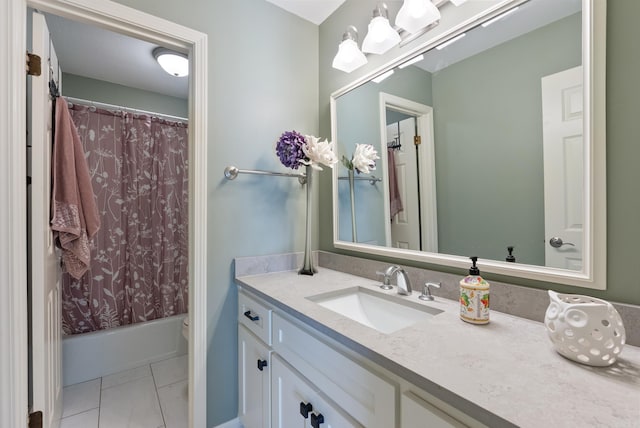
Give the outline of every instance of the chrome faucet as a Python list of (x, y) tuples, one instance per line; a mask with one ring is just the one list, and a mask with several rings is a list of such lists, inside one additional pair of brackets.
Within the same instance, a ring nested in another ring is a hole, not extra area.
[(396, 274), (396, 281), (398, 290), (398, 294), (403, 295), (410, 295), (412, 291), (410, 280), (406, 271), (398, 266), (392, 265), (386, 269), (384, 273), (377, 272), (383, 276), (383, 283), (380, 287), (386, 290), (391, 289), (391, 279), (394, 273)]

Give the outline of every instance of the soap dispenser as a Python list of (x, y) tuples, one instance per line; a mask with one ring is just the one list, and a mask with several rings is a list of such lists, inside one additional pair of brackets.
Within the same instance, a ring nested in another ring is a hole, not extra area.
[(516, 259), (514, 255), (513, 254), (514, 246), (508, 246), (507, 248), (508, 254), (505, 260), (508, 262), (515, 263), (516, 261)]
[(476, 265), (478, 257), (474, 256), (470, 258), (473, 264), (469, 270), (469, 275), (463, 278), (460, 282), (460, 318), (464, 321), (474, 324), (485, 324), (489, 323), (489, 292), (490, 284), (480, 276), (480, 272)]

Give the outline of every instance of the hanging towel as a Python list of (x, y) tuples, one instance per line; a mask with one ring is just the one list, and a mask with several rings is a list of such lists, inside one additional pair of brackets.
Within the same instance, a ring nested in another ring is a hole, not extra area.
[(100, 221), (93, 191), (87, 163), (82, 145), (75, 126), (71, 118), (66, 101), (59, 96), (56, 100), (55, 117), (55, 131), (52, 161), (52, 178), (53, 182), (52, 199), (52, 215), (51, 226), (57, 246), (62, 249), (62, 259), (64, 266), (71, 276), (78, 279), (88, 270), (90, 259), (90, 241), (100, 227)]
[(389, 187), (390, 209), (390, 213), (392, 221), (397, 214), (403, 210), (403, 206), (399, 190), (395, 162), (395, 149), (387, 149), (388, 155), (388, 167)]

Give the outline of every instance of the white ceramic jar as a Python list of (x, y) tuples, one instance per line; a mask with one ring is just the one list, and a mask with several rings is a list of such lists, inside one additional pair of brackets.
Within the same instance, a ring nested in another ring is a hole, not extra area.
[(587, 296), (568, 294), (559, 294), (549, 289), (550, 302), (545, 315), (545, 324), (549, 336), (554, 345), (557, 352), (569, 359), (591, 366), (609, 366), (615, 362), (624, 345), (626, 336), (625, 331), (621, 317), (611, 303), (603, 300)]

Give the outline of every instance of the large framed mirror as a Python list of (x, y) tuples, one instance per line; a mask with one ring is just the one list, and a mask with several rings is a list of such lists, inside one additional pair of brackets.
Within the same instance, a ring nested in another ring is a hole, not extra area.
[[(332, 135), (339, 157), (351, 158), (358, 144), (372, 144), (380, 156), (375, 169), (368, 174), (350, 173), (345, 163), (333, 169), (334, 246), (338, 248), (453, 267), (469, 267), (468, 256), (479, 256), (482, 271), (512, 276), (606, 290), (605, 107), (605, 26), (606, 2), (597, 0), (505, 0), (488, 2), (486, 9), (389, 63), (331, 95)], [(451, 4), (441, 8), (444, 20)]]

